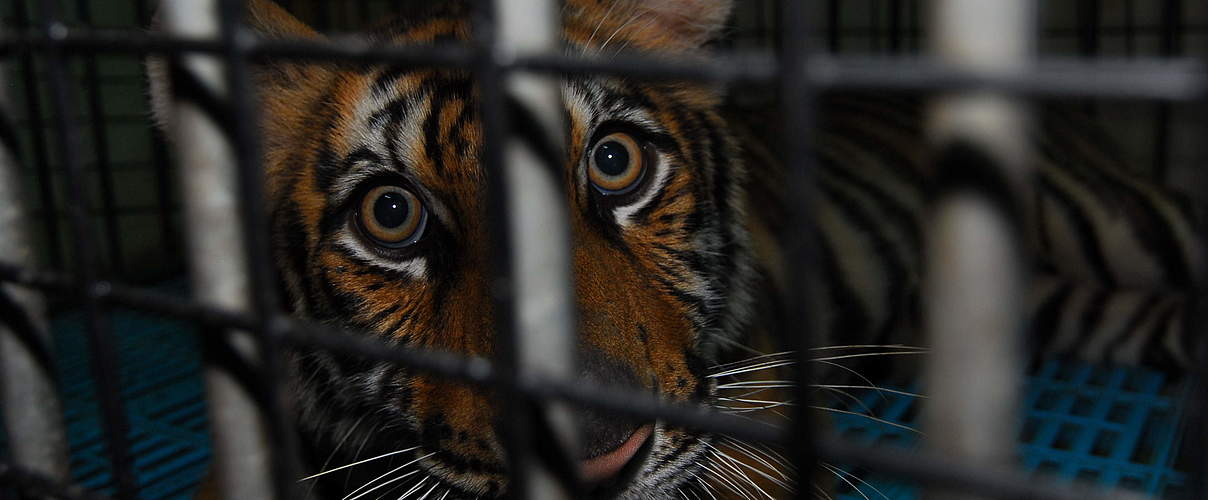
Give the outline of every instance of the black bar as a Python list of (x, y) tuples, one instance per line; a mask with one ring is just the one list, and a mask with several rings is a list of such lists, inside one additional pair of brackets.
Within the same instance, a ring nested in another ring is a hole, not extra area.
[[(64, 200), (67, 207), (71, 232), (75, 279), (75, 291), (83, 303), (87, 318), (87, 333), (92, 360), (91, 366), (96, 383), (97, 396), (102, 414), (102, 424), (107, 443), (107, 448), (118, 498), (124, 500), (137, 498), (138, 489), (128, 437), (130, 427), (121, 394), (119, 364), (117, 350), (110, 327), (108, 313), (92, 293), (96, 279), (96, 259), (94, 239), (87, 217), (87, 193), (84, 187), (84, 170), (79, 157), (79, 133), (69, 111), (76, 109), (71, 95), (65, 56), (61, 51), (53, 49), (47, 52), (47, 81), (62, 161), (66, 170)], [(57, 1), (43, 2), (46, 35), (52, 38), (63, 31), (64, 26), (58, 21)]]
[[(1189, 483), (1186, 498), (1191, 499), (1207, 498), (1208, 492), (1208, 438), (1208, 343), (1201, 334), (1208, 325), (1208, 299), (1202, 292), (1196, 295), (1190, 315), (1186, 319), (1185, 326), (1188, 339), (1184, 344), (1190, 346), (1194, 352), (1191, 388), (1187, 397), (1187, 414), (1182, 436), (1183, 454), (1182, 458), (1186, 459), (1186, 473)], [(1168, 28), (1181, 24), (1181, 1), (1167, 1), (1162, 24)], [(1208, 95), (1189, 111), (1194, 116), (1202, 116), (1208, 109)], [(1200, 219), (1197, 235), (1201, 238), (1208, 238), (1208, 220)], [(1201, 202), (1208, 193), (1208, 182), (1201, 182), (1197, 195)], [(1208, 152), (1208, 146), (1203, 142), (1196, 142), (1196, 151), (1199, 157)], [(1200, 126), (1199, 134), (1208, 136), (1208, 127)], [(1172, 44), (1162, 48), (1173, 50), (1180, 49)], [(1208, 277), (1198, 276), (1198, 282), (1203, 284)], [(1201, 43), (1198, 49), (1208, 49), (1208, 44)], [(1205, 248), (1202, 255), (1208, 257), (1208, 248)]]
[[(84, 89), (88, 103), (93, 145), (94, 160), (100, 187), (102, 214), (104, 222), (104, 236), (108, 255), (109, 271), (121, 275), (124, 270), (124, 261), (121, 249), (120, 232), (116, 210), (116, 198), (106, 125), (106, 120), (99, 82), (99, 69), (96, 55), (84, 55), (85, 77)], [(91, 27), (93, 21), (90, 0), (76, 0), (77, 13), (82, 23)]]
[(790, 204), (785, 227), (798, 228), (783, 235), (786, 287), (780, 297), (779, 309), (783, 315), (778, 326), (779, 339), (784, 349), (797, 351), (794, 398), (797, 404), (792, 415), (793, 429), (789, 446), (789, 457), (797, 473), (797, 498), (807, 500), (815, 498), (813, 487), (813, 474), (818, 462), (812, 412), (808, 409), (813, 398), (811, 349), (815, 344), (811, 312), (807, 307), (810, 294), (810, 269), (815, 261), (811, 238), (813, 225), (812, 208), (812, 140), (796, 135), (813, 130), (813, 94), (809, 77), (806, 73), (809, 35), (805, 28), (809, 23), (803, 2), (785, 1), (780, 4), (781, 25), (779, 57), (781, 69), (779, 83), (782, 143)]
[(272, 461), (276, 498), (282, 500), (294, 498), (300, 474), (299, 449), (287, 398), (281, 383), (287, 376), (282, 357), (281, 338), (272, 319), (279, 309), (273, 259), (269, 244), (270, 225), (264, 210), (265, 198), (259, 139), (259, 119), (243, 36), (244, 0), (219, 0), (218, 5), (231, 114), (237, 118), (230, 123), (233, 150), (237, 163), (242, 231), (253, 313), (257, 320), (257, 347), (261, 365), (260, 375), (259, 400), (273, 449)]
[(900, 53), (903, 46), (902, 17), (902, 0), (888, 0), (889, 18), (889, 52), (892, 54)]
[[(807, 80), (816, 88), (856, 88), (907, 91), (989, 90), (1034, 96), (1124, 98), (1188, 101), (1199, 98), (1208, 88), (1208, 73), (1202, 63), (1188, 59), (1102, 60), (1082, 61), (1053, 58), (1037, 63), (1032, 71), (1011, 75), (983, 74), (952, 68), (925, 58), (835, 57), (812, 55)], [(521, 70), (556, 73), (624, 74), (637, 78), (703, 81), (713, 83), (774, 82), (779, 69), (774, 60), (762, 54), (738, 54), (717, 56), (708, 61), (687, 62), (655, 57), (619, 56), (607, 59), (554, 55), (519, 57), (499, 69), (503, 71)], [(471, 68), (474, 52), (454, 45), (429, 48), (375, 46), (367, 44), (306, 41), (246, 41), (243, 52), (254, 60), (282, 59), (338, 61), (350, 64), (367, 62), (421, 66)], [(136, 53), (221, 52), (222, 45), (212, 40), (183, 40), (160, 36), (95, 31), (53, 39), (44, 34), (0, 35), (0, 56), (8, 50), (59, 47), (68, 52), (123, 52)]]
[[(1153, 174), (1155, 179), (1164, 180), (1169, 170), (1170, 147), (1171, 107), (1168, 103), (1157, 103), (1154, 127)], [(1181, 29), (1183, 25), (1183, 5), (1181, 0), (1163, 0), (1161, 19), (1162, 35), (1160, 51), (1161, 55), (1168, 58), (1173, 57), (1182, 53), (1182, 46)]]
[[(180, 238), (176, 228), (174, 217), (177, 210), (174, 199), (173, 182), (168, 153), (167, 145), (162, 132), (156, 127), (148, 127), (149, 139), (151, 141), (152, 163), (155, 172), (158, 213), (160, 226), (160, 242), (164, 255), (181, 256), (179, 244)], [(135, 0), (136, 15), (139, 26), (147, 27), (151, 25), (151, 11), (146, 0)], [(144, 94), (150, 95), (149, 82), (146, 78), (140, 78)], [(177, 258), (173, 265), (181, 265), (181, 259)]]
[(504, 152), (508, 138), (506, 129), (507, 117), (505, 89), (501, 86), (506, 75), (495, 59), (494, 48), (499, 38), (494, 0), (478, 0), (473, 11), (474, 79), (479, 91), (482, 134), (481, 162), (487, 177), (487, 206), (492, 278), (490, 282), (494, 316), (494, 370), (496, 374), (492, 394), (498, 405), (501, 416), (500, 438), (506, 454), (509, 476), (508, 495), (514, 498), (526, 498), (529, 490), (526, 474), (532, 457), (528, 445), (532, 440), (528, 419), (530, 404), (519, 389), (520, 356), (515, 321), (514, 280), (512, 276), (512, 243), (508, 205), (509, 193), (505, 172)]
[(1136, 4), (1135, 0), (1124, 0), (1124, 27), (1123, 27), (1125, 42), (1125, 51), (1127, 56), (1131, 58), (1136, 55), (1136, 37), (1137, 33), (1136, 20)]
[(1099, 36), (1100, 32), (1101, 11), (1100, 0), (1078, 0), (1076, 12), (1079, 34), (1079, 52), (1082, 57), (1088, 58), (1098, 55), (1100, 50)]
[[(830, 53), (835, 54), (840, 53), (843, 34), (842, 31), (842, 11), (842, 0), (828, 0), (826, 10), (827, 16), (826, 31), (828, 38), (828, 49)], [(782, 33), (786, 22), (782, 18), (780, 22)]]
[[(50, 264), (53, 268), (63, 268), (62, 242), (59, 225), (59, 212), (55, 203), (53, 175), (49, 162), (45, 127), (34, 58), (30, 52), (21, 53), (22, 73), (25, 93), (28, 128), (33, 140), (33, 150), (32, 155), (38, 186), (42, 211), (46, 215), (44, 220), (46, 241)], [(33, 21), (27, 9), (25, 0), (14, 0), (15, 16), (19, 27), (28, 29)]]

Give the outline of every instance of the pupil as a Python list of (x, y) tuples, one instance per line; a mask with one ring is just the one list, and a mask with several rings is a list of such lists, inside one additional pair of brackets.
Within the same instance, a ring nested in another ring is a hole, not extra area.
[(616, 141), (609, 141), (603, 143), (597, 147), (595, 154), (595, 162), (597, 169), (607, 176), (613, 177), (618, 176), (626, 172), (629, 167), (629, 152), (623, 145)]
[(393, 192), (389, 192), (379, 196), (374, 205), (374, 216), (379, 225), (386, 228), (395, 228), (401, 226), (407, 221), (409, 213), (409, 207), (405, 198), (401, 193)]

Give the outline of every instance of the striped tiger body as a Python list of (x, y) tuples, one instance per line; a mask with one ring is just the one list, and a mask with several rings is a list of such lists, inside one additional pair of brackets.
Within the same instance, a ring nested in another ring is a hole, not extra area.
[[(1130, 173), (1106, 132), (1086, 115), (1056, 104), (1039, 113), (1033, 139), (1035, 154), (1033, 189), (1023, 199), (1024, 227), (1037, 274), (1027, 300), (1031, 338), (1038, 354), (1071, 355), (1091, 362), (1110, 361), (1178, 370), (1188, 367), (1194, 339), (1184, 327), (1186, 304), (1203, 267), (1192, 209), (1178, 194)], [(931, 166), (921, 107), (916, 100), (875, 95), (840, 95), (823, 99), (816, 138), (817, 184), (816, 205), (822, 328), (836, 344), (918, 344), (922, 238), (926, 228)], [(741, 136), (752, 171), (761, 172), (759, 165), (776, 165), (775, 157), (759, 138), (778, 136), (776, 131), (760, 130)], [(774, 193), (781, 184), (776, 176), (755, 175), (752, 190)]]

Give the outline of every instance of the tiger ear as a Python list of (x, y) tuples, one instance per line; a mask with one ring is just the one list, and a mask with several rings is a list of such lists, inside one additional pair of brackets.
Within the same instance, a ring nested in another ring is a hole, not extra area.
[(585, 40), (585, 45), (603, 49), (610, 44), (609, 39), (622, 39), (630, 41), (632, 45), (654, 51), (680, 51), (696, 49), (715, 38), (724, 26), (733, 7), (733, 0), (568, 0), (578, 25), (585, 27), (592, 34)]
[[(321, 39), (321, 35), (269, 0), (249, 0), (246, 4), (245, 25), (263, 39)], [(151, 109), (156, 124), (165, 129), (170, 122), (172, 100), (170, 74), (167, 61), (160, 57), (148, 57), (147, 63)], [(307, 82), (308, 73), (316, 67), (294, 62), (281, 61), (259, 64), (254, 67), (254, 74), (260, 95), (265, 96), (277, 95), (274, 87), (285, 85), (296, 85), (300, 82)], [(156, 14), (150, 30), (158, 33), (164, 31), (163, 11)]]

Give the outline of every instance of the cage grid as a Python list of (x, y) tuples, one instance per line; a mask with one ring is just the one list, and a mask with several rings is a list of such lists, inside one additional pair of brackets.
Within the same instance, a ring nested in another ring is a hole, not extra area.
[[(623, 74), (639, 78), (693, 79), (718, 83), (755, 82), (779, 84), (789, 130), (809, 129), (811, 93), (826, 89), (867, 88), (934, 91), (989, 90), (1035, 96), (1044, 95), (1156, 99), (1173, 102), (1194, 102), (1206, 92), (1202, 66), (1186, 61), (1136, 61), (1104, 63), (1093, 60), (1046, 61), (1020, 74), (984, 73), (920, 59), (865, 58), (805, 52), (807, 33), (802, 2), (786, 1), (779, 4), (780, 55), (738, 53), (703, 64), (686, 64), (643, 57), (620, 57), (606, 61), (559, 55), (523, 56), (506, 60), (493, 58), (489, 38), (467, 48), (382, 48), (335, 42), (255, 41), (238, 38), (241, 1), (222, 2), (222, 36), (212, 40), (188, 40), (159, 35), (67, 27), (49, 1), (43, 26), (0, 32), (0, 56), (23, 60), (27, 96), (34, 95), (35, 54), (44, 57), (51, 127), (61, 148), (61, 167), (65, 169), (68, 246), (73, 272), (45, 271), (6, 262), (0, 263), (0, 281), (72, 296), (83, 304), (108, 453), (120, 497), (136, 497), (138, 489), (118, 375), (118, 346), (111, 335), (111, 308), (119, 306), (160, 313), (213, 328), (236, 328), (253, 333), (270, 361), (278, 348), (306, 346), (401, 363), (416, 369), (480, 385), (503, 384), (524, 399), (566, 401), (765, 442), (788, 442), (791, 435), (796, 463), (810, 464), (817, 457), (870, 467), (925, 483), (1008, 497), (1089, 498), (1095, 494), (1023, 481), (1024, 475), (978, 468), (936, 455), (907, 455), (813, 435), (805, 424), (784, 428), (758, 427), (737, 419), (597, 388), (585, 388), (570, 381), (516, 379), (507, 360), (491, 362), (398, 347), (291, 320), (277, 312), (268, 277), (253, 277), (256, 307), (250, 312), (236, 312), (106, 281), (97, 271), (97, 239), (89, 227), (84, 161), (80, 154), (83, 130), (69, 116), (73, 98), (68, 63), (72, 58), (114, 54), (179, 56), (199, 52), (223, 57), (230, 68), (231, 97), (218, 97), (178, 66), (172, 77), (190, 101), (202, 106), (217, 122), (234, 127), (248, 255), (258, 272), (267, 272), (263, 214), (257, 213), (256, 140), (242, 118), (251, 108), (245, 67), (251, 61), (275, 58), (409, 64), (473, 69), (489, 95), (500, 95), (493, 76), (515, 71)], [(67, 498), (87, 497), (91, 494), (10, 464), (0, 467), (0, 480), (25, 492), (52, 492)], [(273, 411), (278, 368), (267, 366), (268, 383), (259, 385), (262, 406)], [(789, 144), (788, 164), (806, 166), (809, 152), (800, 144)], [(41, 205), (48, 220), (58, 218), (51, 190), (43, 183)], [(108, 234), (114, 234), (115, 199), (102, 192)], [(501, 122), (486, 137), (487, 151), (496, 149), (506, 136)], [(290, 481), (278, 461), (277, 494), (287, 498)], [(805, 244), (790, 245), (798, 266), (809, 261)], [(804, 169), (796, 169), (795, 188), (805, 192), (809, 182)], [(90, 93), (93, 120), (103, 115), (96, 92)], [(43, 113), (32, 109), (40, 99), (29, 98), (31, 127)], [(106, 143), (102, 125), (92, 128), (95, 142)], [(490, 27), (492, 17), (483, 14), (479, 26)], [(112, 167), (103, 157), (96, 165), (102, 171)], [(85, 74), (97, 78), (96, 69), (86, 63)], [(286, 445), (289, 437), (278, 432), (276, 443)], [(50, 169), (46, 158), (35, 160), (41, 169)], [(1193, 462), (1191, 470), (1206, 470), (1201, 460)], [(122, 254), (107, 235), (111, 254)], [(498, 160), (488, 162), (488, 172), (497, 172)], [(487, 98), (486, 107), (501, 107), (501, 102)], [(1193, 426), (1191, 437), (1204, 435), (1204, 430)], [(1203, 409), (1192, 406), (1193, 422)], [(160, 199), (161, 212), (172, 203)], [(30, 149), (46, 152), (45, 143)], [(805, 216), (803, 200), (797, 217)], [(12, 130), (11, 116), (2, 116)]]

